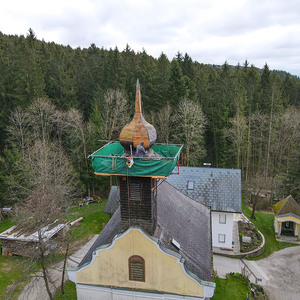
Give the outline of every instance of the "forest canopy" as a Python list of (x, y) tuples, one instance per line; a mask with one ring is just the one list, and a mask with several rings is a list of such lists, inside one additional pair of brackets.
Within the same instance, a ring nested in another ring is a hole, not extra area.
[[(171, 62), (163, 52), (157, 59), (143, 51), (135, 53), (128, 44), (124, 50), (100, 48), (93, 44), (88, 48), (81, 49), (38, 40), (33, 31), (29, 30), (28, 36), (5, 35), (0, 32), (0, 193), (1, 205), (5, 204), (19, 180), (26, 184), (25, 175), (30, 159), (30, 152), (35, 143), (32, 139), (38, 139), (50, 147), (55, 145), (65, 152), (66, 158), (72, 167), (72, 173), (78, 180), (82, 193), (105, 190), (107, 186), (105, 179), (95, 179), (87, 156), (101, 146), (99, 139), (117, 139), (121, 128), (129, 121), (133, 113), (136, 79), (140, 80), (143, 110), (146, 119), (155, 126), (158, 132), (158, 142), (184, 144), (184, 164), (201, 167), (207, 161), (214, 167), (241, 169), (244, 181), (262, 177), (270, 181), (273, 189), (278, 188), (283, 195), (292, 194), (299, 202), (300, 129), (300, 79), (282, 71), (270, 70), (267, 64), (261, 70), (245, 61), (243, 65), (231, 66), (226, 62), (221, 66), (203, 64), (192, 59), (188, 54), (176, 53)], [(25, 197), (23, 189), (13, 197)]]

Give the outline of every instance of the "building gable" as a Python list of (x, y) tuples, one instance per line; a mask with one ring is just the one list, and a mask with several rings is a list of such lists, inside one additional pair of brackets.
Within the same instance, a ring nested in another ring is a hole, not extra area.
[[(87, 265), (83, 266), (76, 271), (69, 271), (71, 277), (78, 284), (84, 284), (115, 287), (127, 289), (133, 289), (159, 292), (198, 297), (211, 297), (213, 294), (214, 284), (210, 282), (201, 281), (197, 276), (185, 269), (181, 256), (174, 252), (159, 246), (156, 240), (148, 236), (140, 229), (132, 227), (125, 232), (115, 237), (112, 243), (108, 245), (104, 245), (94, 251), (92, 260)], [(130, 267), (136, 267), (134, 275), (145, 279), (143, 280), (130, 280)], [(140, 272), (145, 272), (141, 276)], [(143, 268), (143, 260), (144, 262), (144, 271)], [(132, 260), (135, 264), (131, 264)]]
[(273, 206), (273, 208), (275, 215), (279, 217), (279, 216), (287, 214), (292, 213), (297, 216), (300, 217), (300, 208), (299, 204), (295, 201), (291, 195), (290, 195)]

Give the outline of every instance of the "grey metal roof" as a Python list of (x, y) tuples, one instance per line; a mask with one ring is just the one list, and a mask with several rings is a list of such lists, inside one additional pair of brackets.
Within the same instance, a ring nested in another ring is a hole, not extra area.
[[(242, 211), (241, 198), (241, 171), (237, 169), (206, 168), (196, 167), (187, 167), (183, 166), (179, 168), (179, 175), (173, 174), (168, 177), (167, 181), (189, 197), (209, 207), (214, 211), (235, 212), (239, 213)], [(193, 189), (188, 190), (188, 182), (193, 180)]]
[(106, 213), (110, 214), (114, 214), (114, 212), (118, 209), (120, 202), (120, 195), (118, 186), (111, 186), (110, 192), (108, 198), (104, 211)]
[[(157, 220), (160, 230), (156, 236), (164, 247), (174, 251), (179, 252), (186, 261), (185, 264), (187, 268), (201, 279), (211, 281), (211, 232), (210, 209), (188, 197), (167, 182), (163, 182), (158, 186), (157, 211)], [(175, 240), (181, 245), (179, 250), (170, 243), (170, 238)]]
[[(158, 239), (161, 245), (166, 248), (175, 252), (180, 253), (185, 260), (185, 265), (187, 269), (195, 274), (202, 280), (211, 281), (211, 232), (210, 209), (188, 197), (167, 182), (163, 181), (158, 185), (157, 208), (157, 229), (154, 236)], [(110, 243), (116, 235), (121, 232), (120, 227), (121, 222), (120, 207), (119, 207), (94, 243), (78, 266), (79, 267), (89, 262), (92, 258), (93, 251), (102, 245)], [(180, 249), (178, 249), (170, 243), (170, 238), (175, 239), (180, 245)]]

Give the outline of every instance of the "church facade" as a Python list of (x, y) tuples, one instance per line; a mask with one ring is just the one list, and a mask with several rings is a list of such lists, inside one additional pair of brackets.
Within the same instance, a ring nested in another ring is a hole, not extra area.
[[(97, 175), (109, 176), (113, 175), (118, 177), (120, 193), (120, 206), (110, 220), (78, 266), (68, 270), (69, 279), (76, 283), (78, 299), (192, 299), (209, 299), (213, 296), (215, 287), (212, 274), (211, 210), (205, 206), (193, 200), (165, 181), (179, 158), (181, 148), (171, 145), (155, 146), (156, 134), (155, 128), (150, 124), (146, 122), (142, 114), (140, 87), (137, 83), (135, 114), (131, 123), (124, 127), (120, 135), (120, 145), (109, 145), (96, 151), (92, 156), (94, 170)], [(143, 140), (147, 153), (143, 158), (134, 157), (135, 149)]]

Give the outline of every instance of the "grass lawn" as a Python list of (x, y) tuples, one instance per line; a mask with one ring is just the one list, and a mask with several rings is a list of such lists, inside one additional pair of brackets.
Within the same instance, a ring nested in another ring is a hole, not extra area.
[[(100, 203), (94, 203), (80, 207), (78, 206), (70, 208), (65, 217), (69, 220), (73, 221), (83, 216), (83, 221), (80, 223), (72, 227), (70, 231), (77, 247), (85, 243), (92, 235), (101, 233), (103, 222), (107, 223), (110, 216), (103, 212), (107, 201), (103, 201)], [(22, 280), (24, 270), (26, 266), (27, 259), (18, 256), (6, 257), (0, 256), (0, 299), (2, 299), (10, 285), (15, 282)], [(1, 233), (15, 224), (13, 218), (5, 218), (0, 224), (0, 231)], [(62, 254), (55, 254), (52, 261), (56, 262), (62, 260)], [(76, 290), (74, 284), (73, 290), (75, 290), (75, 297), (71, 296), (67, 298), (56, 298), (59, 299), (76, 299)], [(72, 282), (67, 284), (66, 290), (71, 289), (72, 291)], [(17, 299), (18, 290), (11, 299)]]
[[(4, 296), (8, 288), (12, 283), (13, 281), (17, 281), (20, 277), (24, 267), (23, 264), (23, 259), (19, 257), (13, 256), (15, 257), (4, 257), (0, 254), (0, 300)], [(0, 233), (6, 230), (11, 227), (16, 223), (13, 219), (14, 218), (6, 217), (0, 223)]]
[(54, 297), (54, 300), (77, 300), (77, 296), (76, 287), (75, 283), (74, 283), (70, 281), (66, 282), (66, 283), (64, 287), (65, 293), (62, 297), (62, 295), (60, 289)]
[(67, 220), (73, 221), (83, 216), (83, 221), (73, 227), (72, 232), (76, 231), (75, 232), (75, 236), (77, 240), (86, 240), (95, 234), (99, 234), (102, 229), (102, 222), (107, 223), (109, 220), (109, 215), (103, 212), (107, 201), (103, 201), (100, 203), (92, 203), (88, 205), (84, 205), (81, 207), (78, 206), (70, 208), (66, 216)]
[(12, 217), (4, 217), (3, 221), (0, 222), (0, 233), (1, 233), (8, 229), (17, 223), (15, 221)]
[[(256, 227), (262, 232), (265, 238), (265, 250), (263, 254), (252, 259), (256, 260), (259, 259), (264, 258), (268, 256), (274, 252), (282, 249), (288, 247), (293, 246), (293, 244), (281, 242), (278, 242), (275, 237), (274, 226), (274, 214), (264, 213), (260, 211), (255, 212), (256, 219), (251, 220)], [(245, 214), (249, 219), (251, 215), (251, 209), (243, 203), (242, 207), (244, 215)]]
[(215, 300), (243, 300), (247, 298), (247, 292), (250, 296), (250, 291), (248, 287), (248, 283), (244, 280), (242, 276), (236, 275), (238, 274), (232, 275), (230, 273), (226, 279), (222, 279), (217, 277), (215, 278), (216, 286), (215, 293), (213, 297), (210, 299)]
[[(23, 279), (23, 271), (28, 263), (22, 258), (17, 256), (8, 257), (0, 256), (0, 299), (4, 299), (4, 296), (9, 288), (13, 283), (17, 283)], [(16, 296), (9, 299), (17, 299), (17, 297), (16, 293), (12, 293)], [(20, 291), (20, 287), (24, 286), (21, 284), (19, 288), (15, 291)]]
[[(83, 220), (78, 227), (74, 226), (74, 230), (73, 235), (83, 243), (85, 241), (92, 235), (101, 233), (102, 227), (103, 222), (107, 223), (109, 220), (109, 215), (103, 212), (107, 201), (103, 201), (100, 203), (94, 203), (80, 207), (74, 207), (69, 210), (67, 217), (71, 222), (83, 216)], [(60, 289), (55, 296), (53, 300), (60, 300), (64, 299), (69, 300), (77, 299), (76, 287), (74, 283), (69, 280), (65, 285), (65, 295), (62, 297)]]

